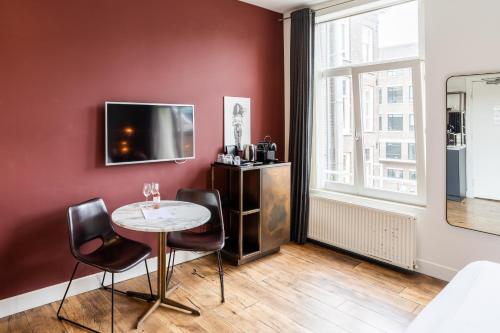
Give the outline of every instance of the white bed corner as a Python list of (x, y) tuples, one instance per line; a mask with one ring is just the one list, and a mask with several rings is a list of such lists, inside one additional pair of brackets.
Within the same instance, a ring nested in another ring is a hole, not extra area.
[(406, 333), (479, 333), (500, 332), (500, 264), (486, 261), (477, 261), (468, 265), (458, 272), (452, 280), (420, 313), (407, 329)]

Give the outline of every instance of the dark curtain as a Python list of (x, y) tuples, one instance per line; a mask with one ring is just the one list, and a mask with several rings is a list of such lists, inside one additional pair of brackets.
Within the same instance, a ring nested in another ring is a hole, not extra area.
[(291, 36), (290, 59), (290, 122), (289, 157), (292, 164), (292, 197), (291, 202), (292, 206), (291, 219), (291, 240), (301, 244), (305, 243), (307, 239), (309, 212), (309, 194), (311, 159), (312, 116), (313, 102), (314, 25), (315, 15), (311, 9), (307, 8), (291, 13)]

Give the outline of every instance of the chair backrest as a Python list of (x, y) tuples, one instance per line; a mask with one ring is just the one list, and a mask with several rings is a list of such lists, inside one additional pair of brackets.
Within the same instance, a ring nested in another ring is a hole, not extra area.
[(70, 207), (69, 206), (67, 219), (69, 232), (70, 247), (73, 255), (77, 258), (80, 256), (80, 247), (84, 244), (95, 239), (101, 239), (104, 243), (116, 235), (111, 223), (104, 201), (100, 198), (96, 198)]
[(176, 200), (190, 202), (198, 204), (203, 206), (210, 210), (211, 214), (211, 218), (207, 223), (211, 225), (211, 227), (220, 232), (220, 236), (223, 241), (225, 239), (224, 230), (224, 226), (221, 201), (219, 191), (214, 189), (215, 190), (191, 189), (179, 189), (176, 196)]

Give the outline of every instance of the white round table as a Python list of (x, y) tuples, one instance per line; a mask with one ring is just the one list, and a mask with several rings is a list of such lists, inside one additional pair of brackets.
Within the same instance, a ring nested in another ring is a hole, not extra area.
[[(130, 204), (119, 208), (114, 211), (111, 216), (114, 223), (119, 226), (127, 229), (144, 232), (153, 232), (158, 233), (158, 248), (157, 299), (153, 305), (140, 319), (137, 324), (138, 329), (146, 318), (160, 306), (166, 307), (177, 310), (190, 313), (194, 315), (200, 315), (199, 311), (167, 298), (178, 286), (176, 286), (166, 291), (166, 258), (167, 236), (168, 232), (185, 230), (197, 227), (204, 224), (210, 219), (211, 215), (210, 211), (205, 207), (193, 203), (178, 201), (161, 201), (157, 209), (151, 207), (152, 203), (148, 203), (150, 207), (143, 209), (146, 203), (144, 202)], [(148, 219), (144, 218), (146, 213)]]

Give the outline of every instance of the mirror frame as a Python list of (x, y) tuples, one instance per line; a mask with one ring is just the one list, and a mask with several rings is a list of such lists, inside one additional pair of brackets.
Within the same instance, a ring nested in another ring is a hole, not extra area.
[[(471, 231), (475, 232), (479, 232), (487, 234), (496, 236), (500, 236), (500, 234), (495, 233), (487, 231), (469, 228), (463, 226), (455, 225), (450, 222), (448, 218), (447, 191), (447, 175), (448, 159), (448, 155), (446, 150), (448, 145), (448, 139), (446, 135), (447, 128), (448, 124), (445, 118), (445, 161), (446, 159), (445, 168), (445, 219), (448, 225), (453, 227)], [(476, 73), (462, 74), (452, 75), (447, 78), (445, 82), (445, 96), (444, 109), (446, 113), (447, 107), (447, 98), (446, 94), (448, 93), (448, 84), (451, 79), (459, 77), (466, 77), (482, 75), (493, 75), (497, 74), (500, 75), (500, 71), (496, 71), (492, 72)]]

